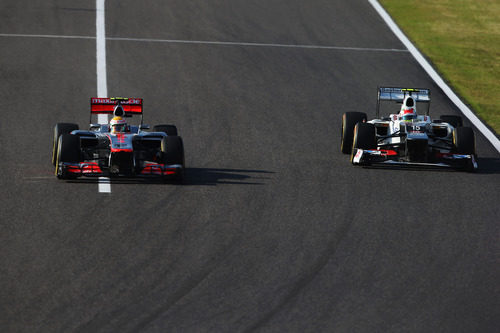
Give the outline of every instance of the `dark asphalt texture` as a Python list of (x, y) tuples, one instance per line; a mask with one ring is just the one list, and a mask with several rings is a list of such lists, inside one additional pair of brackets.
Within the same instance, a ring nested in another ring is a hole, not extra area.
[[(351, 47), (368, 49), (326, 49), (107, 40), (108, 95), (140, 97), (145, 99), (145, 123), (176, 123), (184, 140), (188, 170), (185, 185), (127, 180), (112, 180), (112, 194), (99, 193), (95, 180), (59, 181), (53, 175), (51, 160), (53, 126), (58, 122), (75, 122), (88, 127), (89, 98), (96, 95), (96, 40), (0, 36), (0, 91), (2, 119), (0, 123), (0, 226), (0, 332), (496, 332), (500, 326), (499, 282), (500, 156), (481, 134), (476, 132), (480, 169), (475, 174), (451, 171), (354, 168), (340, 151), (341, 114), (346, 111), (363, 111), (374, 117), (377, 85), (429, 87), (432, 91), (431, 116), (459, 113), (407, 52), (368, 50), (404, 48), (366, 1), (242, 1), (169, 1), (106, 1), (106, 33), (108, 37)], [(1, 1), (0, 6), (0, 34), (18, 34), (95, 36), (95, 1)]]

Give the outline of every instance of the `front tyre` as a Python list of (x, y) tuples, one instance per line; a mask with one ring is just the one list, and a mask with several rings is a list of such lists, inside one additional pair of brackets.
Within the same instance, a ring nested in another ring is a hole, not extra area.
[(161, 148), (163, 163), (169, 165), (178, 164), (182, 166), (180, 173), (176, 175), (175, 179), (178, 181), (182, 181), (184, 172), (185, 164), (184, 150), (182, 138), (178, 136), (167, 136), (162, 139)]
[(355, 125), (359, 122), (366, 122), (367, 118), (366, 113), (360, 112), (345, 112), (342, 117), (341, 142), (341, 149), (342, 153), (347, 154), (351, 153), (352, 143), (353, 143), (354, 129)]
[(61, 168), (61, 162), (74, 163), (78, 163), (82, 161), (82, 155), (80, 145), (80, 137), (75, 135), (67, 134), (62, 134), (58, 140), (58, 147), (56, 160), (55, 171), (56, 176), (60, 179), (73, 179), (77, 177), (67, 172), (66, 168)]
[(56, 163), (58, 147), (58, 143), (59, 137), (63, 134), (67, 134), (73, 131), (74, 130), (78, 130), (79, 128), (80, 127), (76, 124), (72, 123), (57, 123), (54, 128), (53, 144), (52, 159), (52, 163), (55, 167)]
[(353, 140), (351, 152), (351, 162), (352, 162), (356, 153), (358, 149), (377, 149), (376, 129), (374, 125), (370, 123), (358, 123), (354, 128)]
[(474, 155), (476, 154), (475, 145), (475, 137), (472, 128), (468, 127), (458, 127), (453, 130), (453, 143), (455, 151), (459, 154)]

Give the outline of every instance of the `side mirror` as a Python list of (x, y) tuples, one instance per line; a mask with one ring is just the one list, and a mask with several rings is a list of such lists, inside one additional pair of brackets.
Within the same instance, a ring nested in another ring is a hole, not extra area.
[(91, 124), (90, 126), (90, 130), (96, 130), (100, 128), (102, 126), (99, 124)]
[(142, 130), (146, 130), (150, 129), (150, 126), (145, 124), (141, 124), (143, 125), (140, 125), (139, 129)]

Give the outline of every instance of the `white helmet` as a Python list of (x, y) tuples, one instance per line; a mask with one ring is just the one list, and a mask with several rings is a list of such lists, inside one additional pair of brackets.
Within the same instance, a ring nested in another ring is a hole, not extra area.
[(401, 120), (405, 121), (409, 121), (417, 118), (416, 104), (414, 98), (410, 96), (408, 96), (404, 99), (399, 115)]
[(113, 133), (118, 133), (127, 132), (128, 130), (127, 122), (122, 117), (116, 116), (112, 118), (112, 119), (110, 122), (110, 126), (112, 134)]

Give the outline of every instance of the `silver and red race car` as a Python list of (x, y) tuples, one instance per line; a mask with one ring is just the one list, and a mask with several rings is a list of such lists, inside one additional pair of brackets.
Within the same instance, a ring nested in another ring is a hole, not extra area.
[[(462, 117), (453, 115), (443, 116), (438, 119), (431, 119), (429, 114), (430, 104), (430, 90), (417, 88), (378, 87), (376, 118), (368, 121), (366, 113), (360, 112), (347, 112), (342, 115), (341, 151), (346, 154), (350, 154), (352, 165), (378, 165), (453, 168), (472, 172), (478, 168), (475, 147), (475, 137), (472, 128), (463, 126)], [(392, 113), (384, 117), (380, 117), (381, 109), (388, 104), (400, 104), (399, 113)], [(417, 115), (417, 107), (426, 109), (425, 115)]]
[[(184, 151), (182, 138), (178, 134), (176, 125), (156, 125), (151, 132), (148, 125), (143, 124), (143, 100), (138, 98), (91, 98), (90, 130), (80, 130), (78, 124), (68, 123), (57, 123), (54, 132), (52, 161), (55, 168), (55, 175), (61, 179), (72, 179), (82, 176), (102, 176), (106, 177), (123, 176), (127, 177), (146, 176), (160, 177), (167, 179), (182, 180), (184, 171)], [(110, 124), (92, 124), (92, 117), (100, 115), (113, 115), (114, 117)], [(124, 118), (131, 118), (140, 115), (140, 123), (136, 125), (129, 125)], [(112, 122), (117, 118), (116, 125)]]

